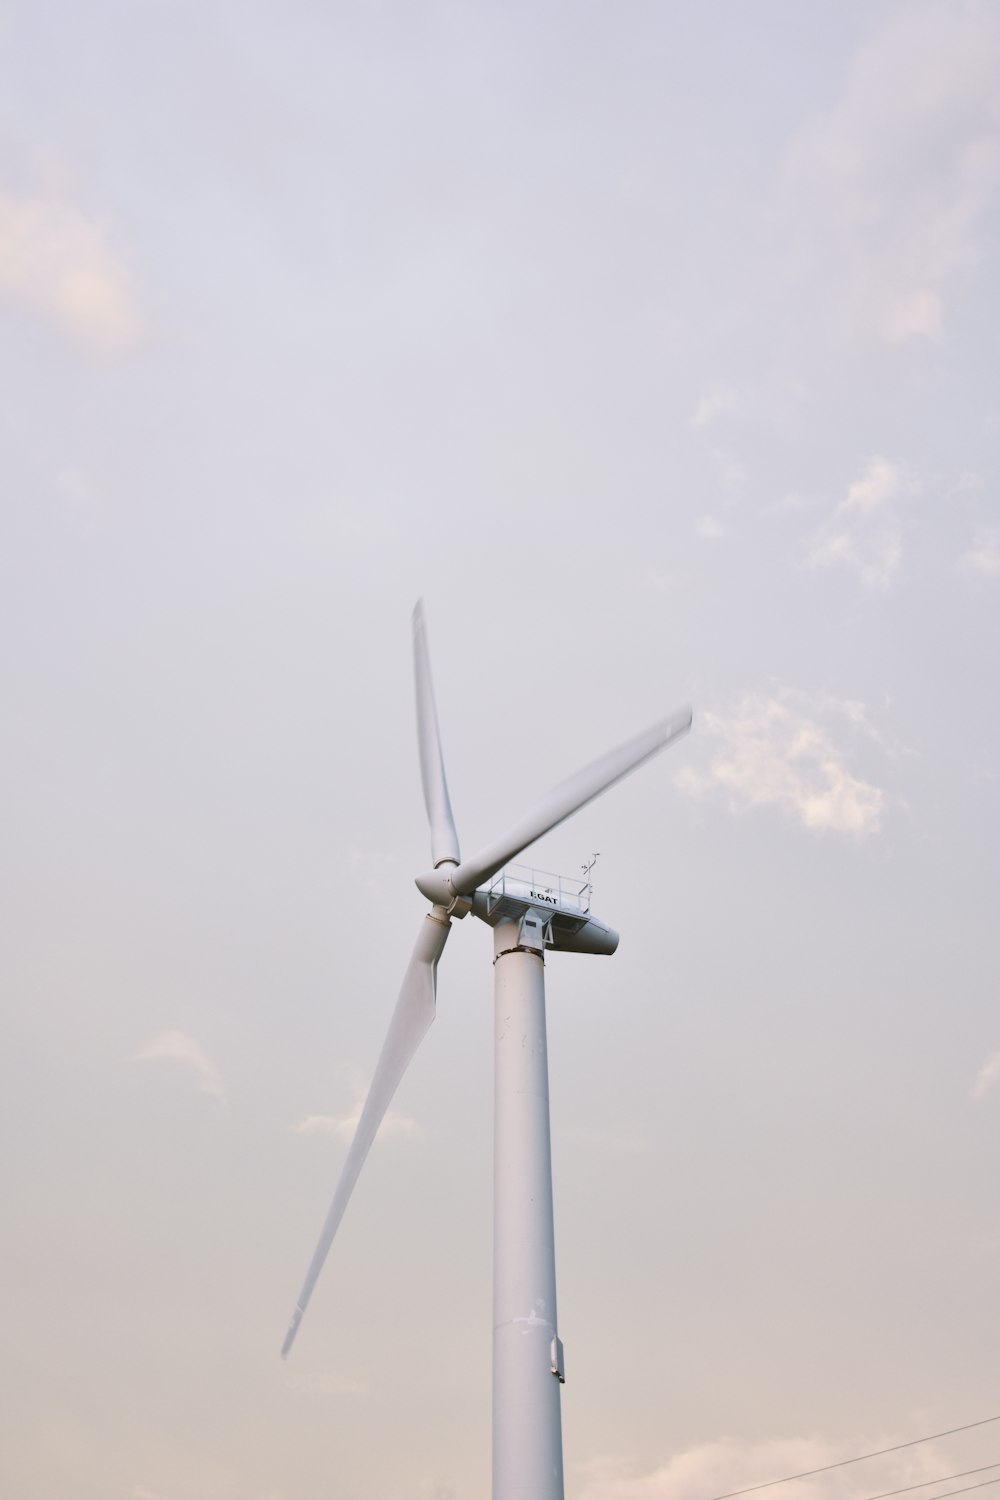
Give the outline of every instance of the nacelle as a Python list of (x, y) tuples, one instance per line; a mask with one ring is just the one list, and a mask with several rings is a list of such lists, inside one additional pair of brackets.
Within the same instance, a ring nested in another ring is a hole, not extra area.
[(620, 934), (593, 915), (552, 899), (552, 891), (542, 896), (542, 889), (514, 893), (509, 889), (499, 892), (495, 886), (477, 889), (472, 896), (472, 913), (493, 928), (504, 922), (519, 922), (527, 912), (533, 912), (544, 920), (545, 947), (557, 951), (610, 955), (616, 951)]

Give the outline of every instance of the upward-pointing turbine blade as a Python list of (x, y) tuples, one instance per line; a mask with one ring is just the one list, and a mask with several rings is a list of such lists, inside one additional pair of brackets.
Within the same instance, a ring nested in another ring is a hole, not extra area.
[(450, 884), (456, 893), (469, 895), (524, 849), (690, 729), (693, 717), (690, 708), (685, 708), (652, 726), (583, 769), (551, 791), (530, 814), (514, 827), (507, 835), (460, 864), (451, 874)]
[(284, 1358), (288, 1354), (356, 1182), (379, 1127), (405, 1071), (435, 1017), (436, 969), (451, 923), (428, 912), (424, 920), (398, 998), (357, 1128), (280, 1352)]
[(435, 867), (445, 861), (458, 864), (460, 857), (458, 837), (448, 793), (432, 681), (423, 601), (419, 600), (413, 612), (413, 635), (418, 739), (424, 798), (431, 832), (432, 862)]

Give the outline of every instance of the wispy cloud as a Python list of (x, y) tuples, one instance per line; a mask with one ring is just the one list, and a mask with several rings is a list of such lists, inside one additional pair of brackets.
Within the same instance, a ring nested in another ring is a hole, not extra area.
[[(350, 1113), (342, 1115), (315, 1114), (304, 1117), (294, 1128), (295, 1133), (305, 1135), (319, 1134), (332, 1135), (348, 1142), (354, 1137), (364, 1100), (362, 1096)], [(417, 1139), (422, 1137), (422, 1129), (413, 1118), (389, 1110), (385, 1116), (379, 1128), (379, 1137), (403, 1137)]]
[(727, 387), (719, 386), (702, 396), (697, 403), (694, 411), (688, 419), (688, 425), (696, 431), (704, 431), (717, 421), (719, 417), (737, 410), (739, 401), (735, 391)]
[[(346, 1066), (340, 1071), (347, 1076), (354, 1102), (351, 1110), (343, 1114), (311, 1114), (306, 1116), (293, 1127), (295, 1133), (302, 1135), (332, 1135), (348, 1143), (354, 1136), (368, 1089), (360, 1070), (352, 1066)], [(422, 1139), (423, 1131), (415, 1119), (390, 1109), (386, 1114), (379, 1128), (379, 1138), (388, 1137)]]
[(134, 346), (143, 335), (143, 322), (131, 273), (120, 251), (114, 247), (108, 226), (58, 195), (42, 191), (26, 197), (0, 193), (0, 299), (45, 320), (80, 342), (100, 352), (121, 352)]
[(789, 168), (802, 228), (812, 236), (812, 256), (821, 260), (836, 301), (838, 317), (846, 317), (854, 329), (894, 343), (939, 336), (945, 327), (948, 295), (979, 261), (986, 215), (1000, 179), (1000, 13), (995, 6), (913, 4), (896, 8), (856, 55), (841, 99), (821, 127), (799, 144)]
[(746, 694), (728, 711), (701, 713), (701, 736), (718, 747), (704, 770), (687, 764), (674, 777), (679, 788), (699, 797), (722, 792), (734, 812), (767, 805), (786, 811), (812, 832), (833, 832), (862, 838), (879, 831), (884, 801), (882, 789), (854, 775), (848, 767), (848, 750), (833, 740), (838, 723), (842, 738), (864, 731), (869, 738), (877, 738), (867, 727), (863, 705), (856, 702), (814, 698), (785, 689), (773, 695)]
[(843, 565), (853, 569), (869, 587), (887, 587), (898, 569), (902, 555), (902, 528), (898, 516), (897, 501), (915, 488), (913, 480), (900, 466), (877, 456), (870, 461), (864, 473), (850, 485), (846, 495), (807, 541), (805, 549), (805, 565), (815, 568)]
[(980, 574), (989, 577), (1000, 577), (1000, 526), (983, 526), (977, 531), (975, 543), (964, 556), (962, 560), (965, 565)]
[(202, 1091), (219, 1099), (224, 1098), (225, 1086), (219, 1071), (191, 1036), (179, 1031), (167, 1031), (154, 1037), (135, 1054), (135, 1060), (143, 1062), (164, 1060), (181, 1064), (196, 1080)]
[[(577, 1488), (578, 1500), (698, 1500), (787, 1475), (818, 1469), (846, 1455), (832, 1445), (817, 1439), (787, 1439), (754, 1443), (725, 1440), (704, 1444), (677, 1455), (652, 1471), (640, 1472), (634, 1464), (618, 1457), (594, 1459), (579, 1469), (582, 1482)], [(801, 1500), (849, 1500), (870, 1493), (871, 1483), (859, 1472), (847, 1469), (799, 1481), (796, 1491)], [(886, 1489), (936, 1476), (935, 1458), (910, 1452), (888, 1457), (881, 1475)], [(861, 1447), (889, 1447), (893, 1438), (881, 1435)]]
[(721, 540), (728, 535), (728, 529), (724, 524), (714, 517), (705, 515), (696, 524), (696, 533), (703, 540), (711, 542)]
[(976, 1077), (972, 1091), (973, 1097), (978, 1100), (982, 1099), (996, 1084), (1000, 1083), (1000, 1051), (996, 1051), (989, 1056), (980, 1069)]

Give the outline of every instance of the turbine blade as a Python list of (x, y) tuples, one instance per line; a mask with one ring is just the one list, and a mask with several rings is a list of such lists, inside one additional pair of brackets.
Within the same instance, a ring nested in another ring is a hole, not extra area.
[(533, 810), (504, 837), (460, 864), (451, 874), (451, 886), (458, 894), (469, 895), (524, 849), (690, 729), (692, 721), (691, 708), (684, 708), (668, 718), (655, 724), (583, 769), (551, 791)]
[(435, 867), (445, 861), (458, 863), (460, 859), (459, 842), (448, 793), (433, 687), (423, 601), (419, 600), (412, 614), (418, 739), (424, 798), (431, 832), (432, 860)]
[(351, 1145), (301, 1291), (281, 1351), (283, 1358), (288, 1354), (360, 1172), (381, 1123), (403, 1075), (435, 1016), (436, 968), (449, 932), (450, 921), (428, 913), (424, 920), (406, 973)]

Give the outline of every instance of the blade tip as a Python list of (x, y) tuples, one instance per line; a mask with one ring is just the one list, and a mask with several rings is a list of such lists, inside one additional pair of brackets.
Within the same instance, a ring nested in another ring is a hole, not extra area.
[(294, 1341), (303, 1317), (305, 1309), (303, 1305), (297, 1304), (281, 1347), (281, 1359), (286, 1360)]

